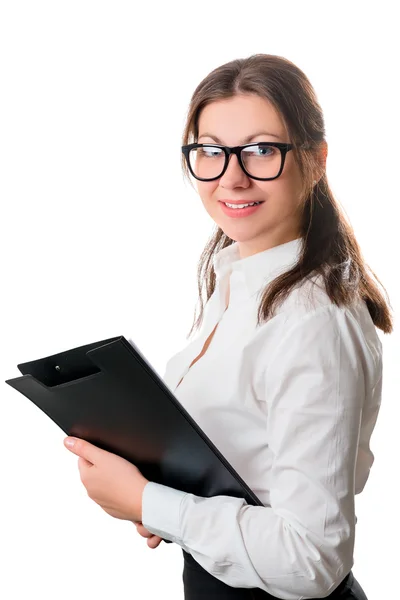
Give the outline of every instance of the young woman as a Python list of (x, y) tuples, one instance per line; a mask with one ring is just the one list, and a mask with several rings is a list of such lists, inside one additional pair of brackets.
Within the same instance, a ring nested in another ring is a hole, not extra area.
[[(382, 383), (382, 349), (376, 328), (390, 334), (393, 320), (377, 279), (364, 262), (357, 241), (329, 187), (325, 169), (327, 153), (323, 115), (312, 86), (303, 72), (287, 59), (271, 55), (256, 55), (224, 64), (210, 73), (197, 87), (191, 100), (182, 144), (184, 172), (195, 179), (202, 204), (217, 226), (201, 257), (199, 268), (200, 313), (192, 328), (198, 335), (168, 362), (164, 380), (218, 448), (263, 502), (263, 507), (248, 506), (242, 499), (222, 496), (203, 498), (145, 480), (136, 471), (129, 475), (131, 503), (137, 497), (137, 510), (124, 508), (108, 478), (97, 479), (95, 498), (111, 515), (132, 520), (153, 549), (165, 538), (181, 546), (184, 558), (183, 582), (186, 600), (258, 598), (296, 600), (318, 598), (367, 600), (352, 572), (356, 520), (354, 496), (363, 490), (375, 457), (368, 446), (380, 409)], [(94, 447), (80, 446), (80, 455), (91, 461), (104, 460)], [(111, 473), (110, 457), (103, 471)], [(121, 467), (120, 480), (128, 475)]]

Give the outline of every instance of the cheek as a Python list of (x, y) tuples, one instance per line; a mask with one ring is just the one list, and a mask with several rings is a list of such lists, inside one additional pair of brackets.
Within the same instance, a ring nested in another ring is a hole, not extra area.
[(218, 182), (205, 182), (197, 181), (197, 190), (203, 204), (206, 208), (210, 208), (214, 202), (216, 204), (217, 199), (213, 197), (215, 193), (218, 186)]

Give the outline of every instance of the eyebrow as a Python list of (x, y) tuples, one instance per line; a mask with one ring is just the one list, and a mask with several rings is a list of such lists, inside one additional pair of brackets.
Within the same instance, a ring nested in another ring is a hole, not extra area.
[[(249, 142), (254, 138), (263, 135), (273, 137), (278, 139), (282, 139), (278, 135), (271, 133), (263, 131), (262, 131), (255, 133), (248, 136), (242, 140), (242, 144), (245, 144)], [(217, 144), (219, 144), (223, 145), (222, 143), (217, 136), (214, 135), (209, 133), (204, 133), (199, 136), (199, 140), (202, 137), (209, 137), (213, 139)]]

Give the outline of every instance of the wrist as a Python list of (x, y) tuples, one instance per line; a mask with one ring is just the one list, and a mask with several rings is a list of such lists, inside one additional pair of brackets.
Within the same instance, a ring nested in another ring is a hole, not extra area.
[(150, 481), (145, 478), (144, 477), (143, 482), (141, 488), (140, 498), (139, 507), (139, 514), (135, 516), (139, 516), (139, 520), (133, 523), (142, 523), (143, 500), (144, 489), (149, 482)]

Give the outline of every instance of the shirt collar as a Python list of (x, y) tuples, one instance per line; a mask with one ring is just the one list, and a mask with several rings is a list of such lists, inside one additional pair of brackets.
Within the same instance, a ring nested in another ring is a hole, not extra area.
[(245, 281), (248, 290), (250, 294), (256, 293), (268, 283), (280, 274), (286, 271), (297, 262), (302, 246), (302, 237), (296, 239), (286, 243), (278, 245), (245, 258), (240, 258), (238, 242), (236, 242), (222, 249), (215, 254), (213, 258), (213, 265), (217, 280), (221, 280), (227, 273), (239, 273)]

